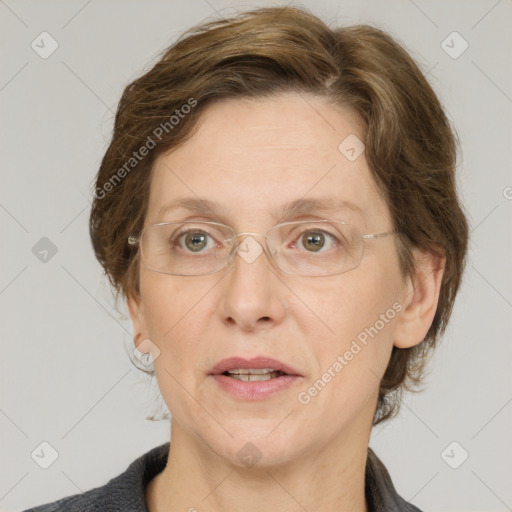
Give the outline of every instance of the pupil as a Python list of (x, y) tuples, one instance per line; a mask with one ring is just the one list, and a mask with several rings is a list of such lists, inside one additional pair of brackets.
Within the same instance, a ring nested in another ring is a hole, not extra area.
[[(205, 240), (206, 238), (204, 234), (196, 233), (192, 234), (187, 235), (186, 240), (186, 244), (188, 248), (195, 252), (199, 251), (204, 247), (206, 243)], [(198, 241), (200, 245), (196, 245)], [(191, 242), (191, 244), (188, 243)]]
[(313, 251), (317, 251), (324, 246), (324, 238), (322, 234), (317, 232), (317, 233), (305, 235), (303, 237), (303, 242), (304, 246), (308, 249), (313, 249)]

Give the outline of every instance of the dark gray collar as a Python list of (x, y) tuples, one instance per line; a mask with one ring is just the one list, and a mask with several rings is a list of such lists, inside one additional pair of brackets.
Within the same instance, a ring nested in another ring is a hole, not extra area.
[(365, 476), (365, 491), (369, 512), (421, 512), (420, 509), (409, 503), (399, 496), (395, 489), (388, 471), (384, 465), (371, 448), (368, 448), (368, 455)]

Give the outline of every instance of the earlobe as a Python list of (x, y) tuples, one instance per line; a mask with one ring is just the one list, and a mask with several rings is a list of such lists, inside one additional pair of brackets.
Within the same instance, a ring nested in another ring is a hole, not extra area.
[(394, 345), (398, 348), (409, 348), (423, 341), (432, 323), (436, 312), (444, 272), (445, 258), (431, 253), (421, 252), (414, 253), (416, 260), (416, 275), (407, 279), (408, 285), (403, 297), (403, 309), (397, 323), (394, 336)]

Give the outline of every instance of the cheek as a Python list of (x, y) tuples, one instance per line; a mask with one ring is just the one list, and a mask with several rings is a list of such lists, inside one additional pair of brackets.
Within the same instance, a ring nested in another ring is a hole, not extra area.
[[(339, 348), (343, 348), (343, 342), (352, 339), (379, 320), (381, 315), (385, 315), (385, 326), (389, 325), (396, 315), (392, 307), (400, 295), (399, 278), (395, 268), (384, 265), (368, 269), (357, 270), (340, 276), (334, 276), (328, 281), (312, 281), (306, 286), (302, 283), (296, 283), (294, 287), (295, 294), (302, 304), (297, 301), (297, 313), (300, 309), (305, 313), (304, 306), (311, 314), (295, 316), (295, 320), (306, 329), (322, 333), (321, 341), (330, 346), (335, 345)], [(379, 321), (378, 328), (382, 331), (382, 326)], [(310, 332), (308, 338), (315, 339)]]
[(165, 367), (170, 373), (174, 374), (186, 372), (191, 374), (198, 355), (198, 349), (202, 338), (207, 330), (208, 313), (204, 310), (208, 305), (208, 293), (215, 284), (207, 280), (191, 279), (185, 282), (186, 277), (168, 276), (159, 275), (154, 273), (141, 279), (141, 294), (144, 304), (144, 312), (147, 334), (155, 343), (160, 351), (160, 356), (155, 362), (155, 368), (158, 373), (159, 367)]
[(201, 301), (209, 291), (208, 284), (204, 281), (182, 277), (159, 274), (146, 270), (141, 277), (141, 295), (144, 305), (144, 315), (148, 331), (158, 340), (163, 342), (177, 330), (181, 321), (188, 315), (194, 315), (197, 308), (201, 306)]
[(184, 278), (173, 276), (162, 276), (155, 274), (141, 280), (141, 293), (144, 303), (144, 312), (148, 337), (158, 346), (160, 353), (154, 363), (155, 375), (162, 397), (167, 407), (178, 421), (184, 422), (195, 405), (189, 393), (195, 394), (195, 386), (201, 364), (201, 349), (204, 345), (208, 331), (206, 323), (211, 312), (206, 311), (208, 304), (208, 293), (215, 283), (196, 280), (185, 282)]
[(355, 309), (346, 312), (352, 314), (351, 318), (345, 319), (337, 323), (337, 335), (333, 341), (327, 342), (321, 339), (316, 339), (316, 346), (309, 347), (317, 362), (317, 370), (312, 373), (297, 397), (307, 421), (314, 421), (314, 417), (322, 417), (325, 424), (330, 426), (327, 430), (335, 432), (343, 425), (350, 423), (364, 411), (370, 414), (376, 400), (381, 379), (385, 371), (391, 353), (393, 342), (393, 319), (388, 318), (388, 324), (367, 310), (363, 315)]
[(314, 354), (318, 365), (308, 384), (312, 387), (304, 390), (309, 397), (323, 406), (328, 414), (335, 411), (359, 408), (378, 391), (379, 383), (388, 363), (393, 344), (393, 335), (397, 317), (402, 307), (395, 297), (399, 296), (400, 275), (396, 265), (386, 265), (384, 261), (382, 265), (374, 265), (371, 272), (366, 269), (346, 274), (322, 287), (316, 286), (309, 295), (309, 304), (311, 308), (318, 312), (319, 319), (328, 326), (326, 335), (319, 336), (313, 325), (304, 326), (308, 332), (304, 332), (305, 338), (309, 340), (309, 348)]

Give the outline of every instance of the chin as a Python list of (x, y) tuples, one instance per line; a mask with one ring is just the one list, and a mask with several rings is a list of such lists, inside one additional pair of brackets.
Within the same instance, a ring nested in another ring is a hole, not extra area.
[(292, 448), (298, 446), (297, 443), (290, 443), (286, 444), (269, 442), (270, 441), (254, 443), (250, 441), (235, 442), (224, 448), (227, 450), (224, 457), (228, 463), (240, 468), (244, 468), (256, 470), (261, 470), (276, 467), (293, 461), (299, 455)]
[(303, 434), (295, 436), (290, 431), (290, 424), (286, 430), (275, 420), (255, 420), (239, 420), (235, 422), (226, 422), (226, 429), (234, 437), (224, 436), (214, 439), (205, 439), (205, 441), (215, 453), (231, 464), (240, 468), (268, 468), (278, 466), (290, 462), (302, 453), (307, 444)]

